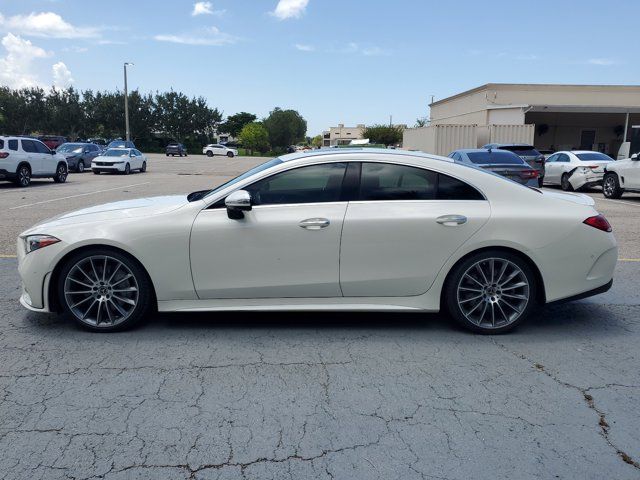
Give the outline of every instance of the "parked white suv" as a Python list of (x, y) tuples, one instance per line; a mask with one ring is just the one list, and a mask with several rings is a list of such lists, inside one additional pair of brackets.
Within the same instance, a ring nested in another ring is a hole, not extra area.
[(625, 191), (636, 192), (640, 193), (640, 158), (637, 153), (631, 156), (631, 158), (608, 163), (605, 169), (605, 173), (603, 179), (603, 193), (605, 197), (615, 199), (620, 198)]
[(217, 155), (228, 156), (226, 157), (232, 158), (238, 155), (238, 151), (235, 149), (229, 148), (223, 145), (219, 144), (209, 144), (204, 147), (202, 153), (210, 157)]
[(32, 178), (51, 178), (57, 183), (62, 183), (66, 181), (68, 173), (68, 166), (65, 157), (48, 148), (43, 142), (33, 138), (0, 136), (0, 179), (12, 181), (19, 187), (28, 187)]

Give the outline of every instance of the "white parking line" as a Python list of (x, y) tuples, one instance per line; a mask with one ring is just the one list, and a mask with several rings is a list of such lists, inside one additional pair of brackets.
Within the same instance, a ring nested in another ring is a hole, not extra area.
[(29, 204), (21, 205), (9, 208), (11, 210), (25, 208), (41, 204), (74, 198), (101, 193), (132, 187), (149, 184), (152, 182), (144, 182), (140, 183), (127, 185), (106, 189), (85, 193), (73, 195), (52, 199), (42, 201)]

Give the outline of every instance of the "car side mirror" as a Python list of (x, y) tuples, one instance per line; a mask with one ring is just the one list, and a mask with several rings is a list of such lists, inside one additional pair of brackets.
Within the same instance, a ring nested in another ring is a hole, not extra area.
[(243, 212), (252, 210), (251, 197), (249, 193), (245, 190), (239, 190), (230, 194), (225, 200), (225, 205), (227, 209), (228, 218), (236, 220), (244, 218)]
[(50, 150), (50, 154), (53, 155), (57, 154), (56, 153), (56, 150)]
[(636, 154), (631, 155), (631, 160), (635, 160), (636, 161), (640, 160), (638, 153), (634, 153)]

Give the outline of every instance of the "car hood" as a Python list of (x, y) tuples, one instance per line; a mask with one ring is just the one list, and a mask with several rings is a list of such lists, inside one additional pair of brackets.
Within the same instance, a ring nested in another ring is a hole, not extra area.
[(167, 213), (177, 209), (189, 203), (186, 195), (176, 195), (172, 196), (164, 196), (134, 199), (103, 204), (72, 211), (49, 219), (31, 228), (23, 233), (34, 233), (36, 230), (41, 231), (43, 227), (59, 226), (98, 221), (104, 221), (145, 217)]
[(573, 193), (559, 192), (547, 190), (540, 190), (545, 197), (549, 198), (562, 200), (580, 205), (591, 206), (595, 205), (594, 199), (587, 195), (579, 193)]

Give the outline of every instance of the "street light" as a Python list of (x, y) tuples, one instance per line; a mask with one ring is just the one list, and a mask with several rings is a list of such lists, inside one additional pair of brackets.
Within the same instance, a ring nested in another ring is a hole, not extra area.
[(129, 62), (124, 62), (124, 93), (125, 115), (125, 129), (126, 141), (130, 141), (129, 119), (128, 108), (128, 100), (127, 77), (127, 66), (134, 66), (134, 64)]

